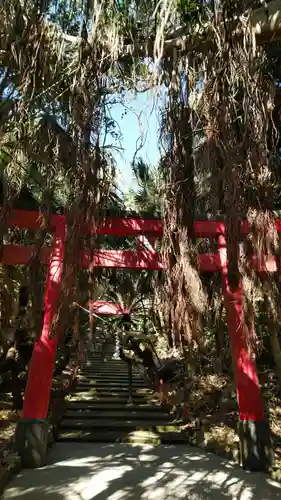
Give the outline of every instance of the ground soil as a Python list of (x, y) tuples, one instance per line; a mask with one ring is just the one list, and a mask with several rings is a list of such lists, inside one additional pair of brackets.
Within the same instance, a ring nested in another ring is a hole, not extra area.
[[(188, 402), (186, 406), (187, 427), (189, 426), (196, 427), (199, 419), (203, 423), (206, 439), (211, 442), (214, 449), (219, 448), (235, 452), (238, 448), (239, 440), (237, 432), (238, 411), (237, 407), (235, 386), (231, 378), (225, 375), (212, 375), (200, 375), (193, 377), (189, 384), (189, 389)], [(272, 432), (275, 455), (275, 469), (281, 470), (281, 402), (278, 390), (278, 385), (274, 373), (267, 370), (266, 372), (260, 374), (260, 382), (263, 390), (264, 404)], [(169, 403), (174, 406), (183, 405), (183, 390), (175, 387), (169, 393)]]
[[(5, 394), (0, 394), (0, 459), (6, 456), (8, 450), (12, 448), (12, 443), (16, 425), (17, 422), (20, 417), (20, 412), (13, 410), (12, 397), (11, 393)], [(72, 375), (73, 366), (68, 366), (61, 375), (55, 378), (53, 382), (52, 389), (52, 397), (59, 393), (66, 391), (71, 379)]]

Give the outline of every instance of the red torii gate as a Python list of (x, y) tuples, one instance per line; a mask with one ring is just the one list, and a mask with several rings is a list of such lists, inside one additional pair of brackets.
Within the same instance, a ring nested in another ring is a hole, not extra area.
[(94, 301), (92, 304), (92, 312), (96, 314), (96, 315), (107, 316), (115, 316), (122, 315), (127, 311), (124, 311), (121, 305), (116, 303), (104, 301)]
[[(270, 461), (270, 443), (269, 426), (265, 419), (260, 388), (255, 366), (248, 353), (245, 336), (245, 325), (243, 313), (243, 295), (242, 282), (234, 292), (228, 286), (225, 223), (216, 221), (195, 221), (195, 234), (197, 238), (216, 238), (218, 242), (218, 254), (200, 254), (198, 263), (201, 272), (221, 272), (223, 291), (237, 391), (239, 414), (240, 439), (242, 446), (242, 461), (245, 466), (258, 470), (266, 468)], [(66, 217), (62, 215), (51, 215), (48, 230), (54, 232), (53, 249), (44, 248), (40, 256), (41, 262), (48, 265), (48, 269), (44, 302), (44, 317), (42, 334), (39, 340), (35, 342), (33, 354), (30, 365), (22, 415), (17, 427), (16, 438), (16, 446), (22, 457), (24, 464), (40, 465), (44, 459), (47, 444), (46, 423), (58, 338), (57, 334), (51, 337), (52, 320), (57, 309), (62, 275), (66, 234)], [(157, 251), (137, 250), (138, 251), (98, 250), (94, 252), (93, 263), (89, 252), (83, 252), (82, 259), (83, 267), (88, 268), (89, 266), (134, 269), (159, 269), (163, 268)], [(84, 234), (116, 235), (123, 237), (145, 235), (157, 238), (162, 236), (163, 226), (160, 220), (125, 218), (107, 218), (95, 229), (87, 225), (83, 228)], [(31, 229), (39, 229), (42, 214), (33, 211), (13, 210), (7, 218), (7, 226)], [(33, 248), (19, 245), (5, 245), (2, 257), (3, 264), (27, 264), (33, 253)], [(276, 272), (278, 267), (275, 258), (262, 263), (253, 258), (253, 264), (262, 273)], [(281, 219), (276, 221), (276, 229), (281, 233)], [(242, 224), (242, 231), (246, 233), (249, 229), (247, 222)], [(34, 460), (34, 447), (39, 458)]]

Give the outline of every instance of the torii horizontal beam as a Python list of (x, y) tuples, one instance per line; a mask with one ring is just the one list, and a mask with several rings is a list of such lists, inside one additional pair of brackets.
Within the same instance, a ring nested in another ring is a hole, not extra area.
[[(83, 232), (85, 234), (93, 234), (119, 236), (136, 236), (142, 234), (151, 234), (161, 236), (163, 229), (161, 220), (155, 219), (133, 218), (108, 217), (100, 223), (96, 229), (85, 225)], [(7, 227), (16, 227), (36, 230), (41, 228), (43, 214), (37, 211), (23, 210), (12, 210), (7, 219)], [(57, 224), (61, 221), (67, 222), (64, 215), (51, 214), (49, 221), (48, 231), (53, 232)]]
[[(99, 224), (97, 228), (90, 227), (85, 225), (84, 234), (92, 234), (107, 235), (125, 237), (130, 237), (141, 235), (152, 235), (161, 237), (163, 232), (163, 222), (159, 219), (133, 218), (108, 217)], [(16, 227), (30, 229), (40, 229), (42, 221), (42, 213), (36, 211), (22, 210), (12, 210), (10, 214), (7, 218), (7, 226), (11, 228)], [(208, 220), (196, 220), (194, 224), (195, 236), (198, 238), (213, 238), (225, 233), (226, 229), (224, 221)], [(66, 217), (63, 215), (51, 214), (48, 230), (51, 232), (55, 230), (56, 226), (62, 222), (66, 223)], [(249, 233), (249, 226), (247, 222), (242, 222), (242, 232)], [(275, 219), (276, 231), (281, 232), (281, 219)]]
[[(92, 266), (100, 268), (140, 269), (159, 270), (163, 269), (159, 253), (153, 251), (141, 250), (136, 251), (126, 250), (96, 250), (93, 255), (93, 260), (90, 252), (82, 252), (82, 268), (88, 268)], [(17, 245), (4, 245), (2, 259), (2, 263), (7, 265), (28, 264), (33, 254), (34, 247)], [(220, 272), (225, 264), (222, 260), (221, 255), (209, 253), (207, 254), (199, 254), (198, 258), (199, 270), (202, 272)], [(276, 260), (274, 257), (264, 260), (263, 263), (257, 263), (255, 256), (252, 261), (254, 266), (261, 272), (265, 272), (270, 273), (277, 272), (278, 268)], [(43, 248), (40, 257), (42, 264), (48, 264), (51, 251), (50, 248)]]

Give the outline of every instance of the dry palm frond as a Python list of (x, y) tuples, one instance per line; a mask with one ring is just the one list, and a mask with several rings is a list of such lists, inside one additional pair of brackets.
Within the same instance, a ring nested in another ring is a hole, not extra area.
[(24, 278), (23, 273), (19, 266), (6, 266), (2, 264), (0, 267), (0, 326), (1, 334), (4, 334), (10, 331), (15, 325), (15, 320), (17, 312), (16, 308), (18, 301), (18, 294), (21, 282), (23, 282)]
[[(240, 229), (240, 220), (246, 217), (250, 219), (252, 229), (256, 224), (260, 239), (255, 241), (255, 250), (259, 245), (261, 253), (266, 250), (261, 240), (261, 219), (267, 230), (271, 224), (269, 211), (266, 200), (271, 197), (274, 184), (273, 169), (267, 147), (267, 134), (269, 121), (271, 120), (272, 84), (265, 76), (263, 70), (264, 54), (256, 46), (251, 24), (251, 12), (242, 16), (246, 7), (242, 1), (236, 18), (231, 17), (233, 6), (231, 2), (225, 1), (223, 12), (225, 22), (224, 29), (213, 24), (216, 49), (208, 58), (206, 67), (207, 79), (202, 94), (199, 110), (205, 128), (207, 140), (206, 147), (209, 153), (210, 165), (212, 171), (213, 189), (220, 204), (219, 210), (225, 213), (228, 230), (228, 242), (229, 274), (231, 285), (235, 286), (239, 275), (238, 263), (239, 259), (239, 242), (243, 238)], [(266, 245), (276, 247), (276, 236), (272, 235), (272, 243)], [(238, 31), (242, 36), (235, 36)], [(251, 237), (253, 242), (254, 230)]]
[[(168, 270), (167, 275), (162, 286), (162, 300), (165, 307), (165, 314), (168, 319), (175, 338), (181, 338), (183, 342), (189, 343), (193, 340), (200, 346), (200, 316), (206, 307), (206, 299), (198, 272), (196, 245), (194, 231), (195, 207), (195, 196), (193, 146), (190, 109), (188, 103), (179, 97), (183, 90), (180, 85), (180, 74), (173, 70), (173, 85), (170, 89), (170, 93), (164, 118), (163, 125), (168, 138), (168, 145), (162, 166), (165, 181), (163, 191), (165, 202), (163, 214), (164, 230), (162, 245), (162, 254), (163, 260)], [(186, 82), (188, 79), (185, 74)]]
[[(59, 189), (64, 190), (64, 202), (68, 225), (64, 283), (61, 308), (59, 313), (61, 328), (65, 330), (66, 311), (75, 297), (80, 260), (81, 242), (86, 227), (96, 227), (103, 215), (114, 173), (112, 158), (102, 146), (101, 141), (107, 80), (105, 76), (115, 64), (118, 50), (122, 43), (119, 33), (118, 17), (114, 16), (115, 2), (94, 1), (91, 13), (88, 7), (84, 10), (80, 36), (74, 39), (65, 35), (60, 28), (41, 14), (32, 2), (3, 1), (1, 5), (0, 60), (1, 67), (5, 69), (6, 80), (13, 99), (12, 111), (0, 125), (1, 149), (8, 134), (16, 144), (16, 150), (10, 145), (9, 150), (10, 158), (6, 167), (9, 178), (8, 186), (12, 195), (6, 197), (1, 215), (3, 220), (12, 205), (15, 189), (11, 189), (13, 176), (19, 185), (26, 181), (23, 175), (15, 166), (36, 162), (41, 176), (46, 182), (45, 195)], [(38, 274), (38, 257), (45, 240), (50, 204), (44, 195), (41, 207), (46, 209), (46, 218), (42, 220), (41, 234), (36, 239), (36, 247), (31, 266), (31, 274), (34, 283)], [(91, 17), (92, 11), (91, 34), (84, 29)]]
[[(279, 244), (274, 222), (271, 202), (274, 198), (275, 180), (275, 168), (272, 154), (268, 149), (268, 135), (271, 123), (274, 98), (274, 84), (265, 72), (265, 53), (256, 44), (252, 23), (252, 14), (250, 2), (233, 2), (226, 0), (222, 4), (221, 20), (219, 25), (214, 18), (210, 25), (214, 32), (213, 47), (204, 62), (206, 78), (197, 110), (204, 128), (206, 137), (204, 150), (209, 162), (211, 191), (216, 204), (213, 208), (214, 213), (224, 213), (227, 226), (227, 248), (229, 264), (228, 270), (230, 287), (235, 290), (242, 274), (244, 276), (245, 298), (244, 309), (247, 328), (249, 350), (253, 353), (258, 343), (255, 335), (254, 320), (255, 304), (261, 292), (262, 282), (254, 271), (252, 260), (254, 254), (260, 262), (278, 252)], [(246, 239), (240, 228), (242, 219), (248, 219), (250, 231)], [(240, 256), (242, 240), (244, 253), (242, 261)], [(237, 9), (233, 17), (233, 8)]]

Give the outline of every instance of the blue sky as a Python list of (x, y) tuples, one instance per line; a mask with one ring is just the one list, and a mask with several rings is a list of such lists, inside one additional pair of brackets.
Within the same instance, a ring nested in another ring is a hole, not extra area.
[[(138, 153), (144, 160), (154, 166), (158, 161), (160, 156), (158, 146), (158, 129), (157, 110), (155, 104), (157, 99), (155, 94), (151, 92), (146, 92), (126, 97), (126, 102), (127, 114), (123, 117), (124, 111), (124, 107), (119, 104), (113, 105), (111, 109), (112, 118), (119, 124), (122, 135), (122, 147), (124, 151), (114, 154), (117, 163), (118, 177), (118, 183), (123, 192), (134, 186), (131, 164), (137, 147), (137, 142), (140, 135), (143, 137), (143, 146)], [(121, 146), (116, 142), (116, 146)]]

